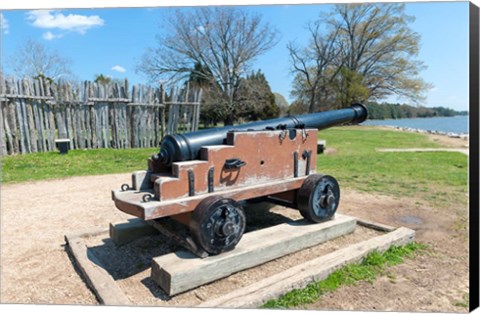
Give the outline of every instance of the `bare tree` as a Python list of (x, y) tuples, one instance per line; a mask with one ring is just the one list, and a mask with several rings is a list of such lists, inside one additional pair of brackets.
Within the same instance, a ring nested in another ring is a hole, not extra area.
[(61, 56), (57, 53), (49, 50), (43, 45), (33, 40), (27, 40), (16, 52), (10, 61), (15, 75), (21, 77), (41, 77), (49, 79), (53, 81), (57, 80), (61, 78), (64, 79), (69, 78), (72, 74), (71, 69), (70, 71), (71, 60)]
[(166, 78), (172, 80), (176, 79), (181, 80), (190, 75), (196, 64), (200, 64), (202, 69), (208, 69), (194, 74), (217, 84), (226, 107), (225, 123), (229, 124), (233, 123), (236, 111), (236, 98), (240, 80), (249, 70), (254, 59), (276, 45), (278, 38), (278, 33), (267, 24), (263, 23), (259, 15), (252, 15), (241, 9), (230, 7), (203, 7), (187, 11), (177, 10), (169, 21), (165, 31), (167, 35), (158, 37), (158, 48), (147, 50), (138, 66), (137, 70), (147, 75), (150, 79), (155, 80)]
[(300, 98), (305, 97), (309, 112), (316, 112), (316, 103), (322, 103), (328, 99), (329, 91), (329, 87), (338, 74), (342, 65), (336, 63), (341, 52), (341, 41), (337, 40), (339, 33), (338, 29), (326, 34), (322, 34), (322, 24), (318, 22), (308, 24), (308, 30), (311, 36), (310, 43), (306, 48), (300, 48), (293, 43), (287, 44), (292, 64), (292, 72), (297, 75), (294, 85), (296, 84), (293, 94)]
[[(331, 91), (336, 92), (335, 100), (345, 107), (355, 101), (378, 100), (394, 94), (417, 102), (423, 99), (422, 93), (431, 87), (419, 77), (419, 72), (425, 68), (423, 62), (415, 59), (418, 55), (420, 42), (420, 36), (408, 26), (415, 19), (405, 14), (405, 5), (396, 3), (372, 3), (370, 4), (338, 4), (330, 14), (322, 16), (316, 23), (323, 29), (328, 30), (326, 34), (319, 36), (318, 28), (311, 30), (312, 44), (308, 49), (317, 52), (300, 54), (298, 48), (289, 47), (296, 79), (296, 88), (294, 92), (298, 94), (302, 92), (311, 96), (311, 102), (320, 93)], [(315, 45), (319, 38), (321, 45)]]

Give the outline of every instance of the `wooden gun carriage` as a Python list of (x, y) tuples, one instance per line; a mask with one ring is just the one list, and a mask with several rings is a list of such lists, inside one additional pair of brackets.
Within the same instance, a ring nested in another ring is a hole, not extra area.
[(233, 249), (240, 240), (245, 230), (245, 216), (241, 201), (264, 200), (299, 210), (304, 218), (316, 223), (331, 219), (334, 215), (340, 201), (340, 190), (337, 180), (331, 176), (317, 173), (317, 134), (319, 130), (345, 123), (362, 123), (367, 117), (367, 110), (363, 105), (355, 104), (350, 108), (256, 122), (233, 127), (218, 128), (183, 134), (168, 135), (163, 139), (159, 154), (148, 159), (148, 170), (132, 173), (132, 185), (123, 184), (121, 189), (112, 191), (112, 198), (117, 208), (124, 212), (148, 221), (153, 221), (169, 217), (188, 226), (195, 244), (210, 255), (218, 254)]

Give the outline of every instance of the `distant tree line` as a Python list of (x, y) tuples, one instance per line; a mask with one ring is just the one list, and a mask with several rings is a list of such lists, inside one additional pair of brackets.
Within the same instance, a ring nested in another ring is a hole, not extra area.
[(404, 104), (393, 104), (385, 103), (379, 104), (374, 102), (370, 102), (365, 105), (368, 109), (369, 115), (369, 119), (392, 119), (415, 118), (440, 117), (447, 117), (461, 115), (468, 115), (468, 111), (457, 111), (449, 108), (441, 107), (432, 107), (428, 108), (419, 106), (420, 107), (411, 106)]

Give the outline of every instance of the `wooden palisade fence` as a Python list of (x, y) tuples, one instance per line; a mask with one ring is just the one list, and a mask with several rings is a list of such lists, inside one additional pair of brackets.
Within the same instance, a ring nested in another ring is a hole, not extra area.
[[(198, 130), (200, 91), (192, 91), (187, 88), (179, 89), (173, 88), (167, 93), (162, 85), (156, 88), (142, 85), (134, 85), (130, 90), (128, 82), (101, 84), (88, 81), (81, 83), (51, 83), (44, 79), (26, 79), (18, 80), (0, 77), (0, 122), (1, 140), (0, 155), (36, 152), (56, 151), (55, 139), (70, 139), (70, 149), (122, 148), (158, 147), (162, 137), (166, 134)], [(168, 125), (164, 122), (168, 113)]]

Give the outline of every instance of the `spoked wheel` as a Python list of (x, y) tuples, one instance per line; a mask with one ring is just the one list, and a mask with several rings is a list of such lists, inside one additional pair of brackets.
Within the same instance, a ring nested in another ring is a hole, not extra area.
[(199, 246), (208, 253), (214, 255), (233, 249), (240, 240), (245, 230), (245, 214), (240, 204), (232, 199), (226, 199), (219, 196), (212, 196), (204, 199), (196, 208), (192, 214), (190, 222), (190, 230), (194, 239)]
[(302, 185), (297, 194), (297, 204), (301, 214), (304, 218), (312, 222), (318, 223), (332, 218), (334, 215), (339, 204), (340, 198), (340, 190), (337, 180), (331, 176), (319, 174), (309, 175)]

